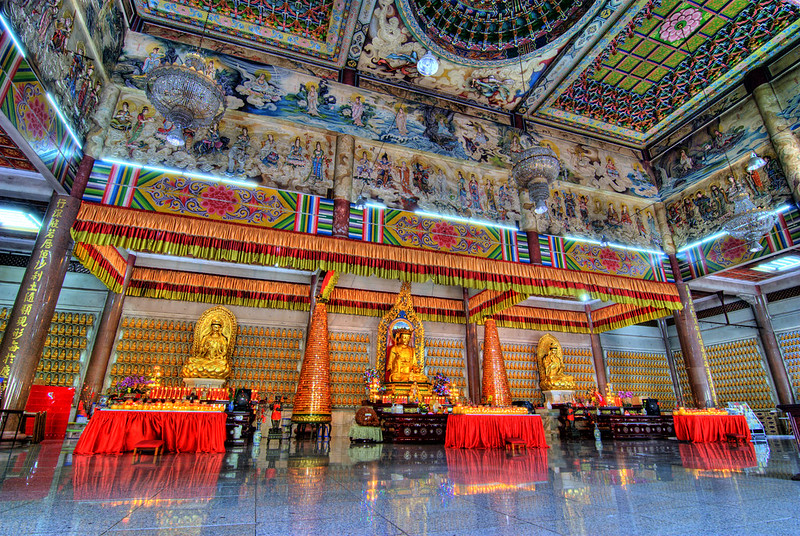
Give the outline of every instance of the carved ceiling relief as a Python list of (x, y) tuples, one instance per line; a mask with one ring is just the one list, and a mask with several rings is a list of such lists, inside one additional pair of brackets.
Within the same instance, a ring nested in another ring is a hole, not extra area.
[[(90, 1), (81, 7), (97, 15), (88, 21), (90, 32), (103, 33), (104, 37), (96, 46), (90, 39), (72, 3), (60, 0), (41, 0), (23, 4), (9, 3), (9, 17), (19, 36), (31, 62), (36, 68), (43, 86), (52, 94), (80, 138), (85, 137), (92, 128), (92, 117), (98, 104), (105, 81), (103, 74), (104, 60), (116, 59), (122, 40), (120, 16), (113, 1), (94, 12), (96, 5)], [(94, 56), (99, 46), (100, 59)]]

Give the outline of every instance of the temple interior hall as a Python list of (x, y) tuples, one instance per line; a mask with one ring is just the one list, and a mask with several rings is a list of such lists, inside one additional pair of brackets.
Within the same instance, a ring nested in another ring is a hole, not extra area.
[(0, 0), (0, 535), (597, 535), (800, 534), (800, 3), (796, 0), (447, 0)]

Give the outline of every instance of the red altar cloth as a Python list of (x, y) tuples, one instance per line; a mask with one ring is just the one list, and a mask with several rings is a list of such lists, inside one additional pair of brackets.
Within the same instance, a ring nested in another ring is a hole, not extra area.
[(447, 426), (445, 448), (503, 448), (507, 438), (519, 438), (524, 441), (527, 447), (537, 447), (548, 448), (541, 417), (537, 415), (449, 415)]
[(446, 455), (449, 478), (456, 484), (471, 487), (478, 487), (495, 484), (514, 486), (548, 481), (548, 455), (545, 449), (530, 450), (514, 456), (507, 456), (505, 452), (495, 449), (446, 449)]
[(678, 440), (700, 443), (726, 441), (726, 434), (735, 434), (742, 435), (750, 442), (751, 436), (746, 419), (743, 415), (673, 415), (675, 432)]
[(745, 468), (758, 466), (754, 445), (748, 442), (740, 447), (732, 448), (722, 443), (710, 443), (680, 444), (679, 448), (683, 467), (710, 471), (733, 470), (741, 470)]
[(164, 441), (166, 450), (172, 452), (199, 452), (224, 453), (226, 415), (222, 412), (202, 412), (134, 411), (101, 410), (96, 412), (83, 432), (76, 446), (73, 454), (94, 454), (98, 453), (117, 454), (132, 450), (137, 443), (143, 440), (160, 439)]

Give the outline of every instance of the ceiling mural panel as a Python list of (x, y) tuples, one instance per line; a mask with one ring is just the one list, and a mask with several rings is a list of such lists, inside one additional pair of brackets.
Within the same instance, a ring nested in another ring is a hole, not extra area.
[[(325, 80), (276, 66), (255, 64), (236, 57), (221, 55), (211, 55), (216, 78), (226, 91), (229, 109), (281, 119), (308, 126), (403, 146), (407, 148), (506, 168), (510, 166), (512, 153), (527, 142), (527, 136), (517, 129), (482, 120), (430, 105), (400, 100), (388, 96)], [(182, 61), (183, 56), (192, 49), (179, 43), (169, 42), (141, 34), (130, 33), (126, 41), (125, 48), (113, 77), (120, 84), (143, 90), (147, 71), (164, 61)]]
[(769, 137), (753, 98), (748, 99), (721, 117), (710, 122), (683, 140), (677, 143), (668, 151), (653, 161), (652, 165), (657, 177), (657, 184), (661, 198), (666, 200), (712, 174), (728, 167), (730, 161), (735, 161), (747, 155), (753, 150), (761, 152), (765, 146), (770, 146)]
[(575, 74), (568, 86), (563, 86), (541, 114), (568, 123), (584, 122), (596, 130), (604, 130), (617, 136), (644, 141), (679, 117), (673, 117), (676, 111), (686, 112), (682, 107), (694, 99), (693, 105), (705, 105), (698, 96), (712, 98), (720, 88), (712, 85), (718, 81), (741, 77), (750, 65), (777, 51), (787, 43), (781, 32), (791, 33), (800, 20), (800, 10), (779, 0), (748, 2), (741, 0), (709, 0), (691, 3), (677, 0), (664, 0), (658, 5), (652, 2), (635, 18), (631, 26), (611, 41), (606, 49), (583, 71)]
[(186, 145), (178, 148), (165, 140), (173, 126), (154, 110), (142, 93), (128, 90), (121, 93), (108, 129), (103, 157), (205, 174), (237, 180), (248, 180), (258, 185), (324, 196), (333, 185), (332, 163), (335, 146), (335, 136), (327, 132), (283, 124), (258, 116), (229, 112), (217, 127), (186, 132)]
[[(791, 200), (791, 193), (780, 165), (771, 147), (762, 154), (768, 166), (749, 173), (745, 168), (747, 159), (743, 158), (732, 166), (733, 173), (726, 167), (714, 173), (707, 179), (693, 184), (666, 203), (668, 224), (677, 249), (715, 233), (721, 230), (721, 218), (733, 210), (732, 198), (739, 188), (744, 188), (756, 205), (776, 208)], [(746, 242), (736, 241), (729, 244), (736, 247), (740, 246), (747, 250)]]
[(509, 224), (518, 223), (520, 218), (518, 192), (507, 171), (488, 168), (448, 159), (444, 159), (359, 140), (356, 144), (354, 162), (353, 201), (359, 198), (380, 202), (392, 207), (410, 211), (421, 210), (453, 216)]
[(653, 249), (661, 247), (662, 240), (651, 201), (640, 199), (621, 200), (620, 196), (583, 188), (572, 188), (567, 184), (561, 183), (551, 189), (548, 203), (549, 211), (545, 214), (537, 217), (537, 227), (540, 232), (560, 236), (568, 236)]
[(298, 54), (341, 67), (345, 62), (361, 2), (357, 0), (308, 0), (288, 2), (284, 0), (156, 0), (134, 0), (137, 14), (146, 21), (191, 29), (197, 33), (206, 33), (244, 45), (256, 48), (270, 47)]

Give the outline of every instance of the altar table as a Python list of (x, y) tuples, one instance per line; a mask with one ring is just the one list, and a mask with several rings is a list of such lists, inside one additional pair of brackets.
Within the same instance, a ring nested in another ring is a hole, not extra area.
[(84, 430), (74, 450), (74, 454), (95, 454), (99, 453), (116, 454), (132, 450), (137, 443), (143, 440), (160, 439), (164, 441), (166, 450), (172, 452), (192, 452), (225, 453), (226, 415), (222, 412), (174, 411), (98, 410), (93, 416)]
[(452, 448), (503, 448), (507, 438), (521, 438), (529, 448), (538, 447), (547, 448), (544, 429), (541, 417), (537, 415), (467, 415), (459, 414), (449, 416), (446, 433), (445, 447)]
[(746, 419), (743, 415), (673, 415), (675, 433), (678, 440), (699, 443), (725, 441), (727, 434), (743, 435), (746, 441), (751, 441), (751, 434)]

